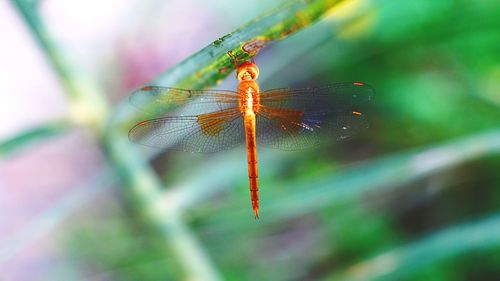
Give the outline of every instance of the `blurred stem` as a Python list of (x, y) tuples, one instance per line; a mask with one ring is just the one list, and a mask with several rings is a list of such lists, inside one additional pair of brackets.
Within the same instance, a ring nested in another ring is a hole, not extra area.
[(95, 133), (99, 133), (101, 129), (108, 112), (108, 104), (104, 94), (100, 90), (94, 80), (78, 69), (78, 66), (71, 63), (69, 57), (62, 49), (58, 48), (56, 43), (48, 32), (42, 21), (38, 12), (37, 5), (39, 1), (17, 0), (13, 0), (12, 3), (18, 10), (30, 29), (35, 39), (45, 54), (48, 59), (50, 64), (58, 76), (64, 88), (64, 92), (71, 101), (71, 118), (75, 123), (84, 125)]
[(24, 148), (28, 147), (41, 140), (49, 138), (54, 137), (62, 133), (67, 131), (71, 125), (66, 119), (55, 121), (30, 129), (19, 134), (7, 140), (0, 143), (0, 158), (4, 158)]
[(137, 199), (140, 207), (144, 207), (143, 211), (148, 219), (153, 223), (160, 232), (166, 244), (169, 244), (180, 261), (183, 265), (189, 280), (221, 280), (216, 268), (206, 254), (193, 233), (181, 219), (181, 211), (179, 202), (174, 198), (168, 202), (169, 212), (159, 212), (163, 208), (156, 203), (163, 193), (169, 193), (169, 191), (164, 192), (160, 181), (155, 173), (148, 165), (144, 157), (131, 145), (126, 137), (117, 137), (112, 143), (108, 143), (109, 153), (117, 171), (122, 177), (123, 182), (130, 187), (131, 196)]
[(196, 280), (211, 281), (222, 280), (221, 276), (215, 271), (215, 265), (211, 263), (210, 258), (205, 253), (200, 251), (199, 249), (204, 248), (198, 241), (192, 231), (188, 228), (179, 215), (173, 215), (167, 219), (163, 218), (162, 231), (169, 234), (171, 241), (164, 241), (171, 244), (180, 261), (188, 262), (191, 268), (189, 280)]
[(38, 13), (38, 6), (37, 8), (38, 1), (14, 0), (12, 2), (23, 17), (33, 34), (36, 41), (45, 53), (51, 64), (51, 65), (65, 87), (66, 92), (72, 99), (78, 95), (79, 91), (75, 84), (72, 81), (75, 75), (71, 73), (67, 60), (62, 55), (61, 50), (57, 49), (55, 45), (42, 22)]
[(351, 281), (378, 280), (403, 280), (405, 276), (422, 269), (424, 267), (435, 263), (436, 261), (468, 252), (478, 250), (499, 246), (500, 244), (500, 215), (496, 215), (478, 222), (452, 227), (435, 234), (429, 236), (422, 240), (379, 255), (371, 259), (349, 267), (343, 274), (331, 276), (329, 280), (347, 280)]
[[(65, 89), (70, 102), (73, 121), (91, 129), (99, 140), (102, 140), (101, 136), (102, 130), (107, 122), (105, 120), (107, 116), (107, 103), (104, 92), (100, 91), (95, 82), (88, 77), (76, 66), (69, 63), (69, 59), (56, 45), (40, 19), (36, 6), (36, 1), (15, 0), (13, 3), (25, 20), (41, 48), (45, 53), (55, 71), (58, 75)], [(192, 280), (219, 280), (216, 270), (207, 258), (201, 246), (197, 243), (194, 236), (181, 220), (170, 221), (166, 218), (155, 216), (150, 204), (152, 198), (158, 195), (162, 187), (156, 176), (147, 164), (141, 165), (136, 165), (142, 157), (136, 154), (134, 159), (124, 158), (128, 161), (109, 155), (116, 169), (131, 172), (124, 175), (124, 183), (128, 185), (139, 202), (145, 205), (151, 222), (158, 226), (162, 231), (166, 243), (172, 243), (174, 249), (178, 251), (178, 254)], [(119, 136), (108, 143), (113, 147), (122, 147), (113, 143), (119, 143), (123, 136)], [(125, 154), (130, 147), (127, 143), (120, 152)], [(172, 237), (168, 235), (180, 235), (186, 236), (179, 244), (180, 237)], [(145, 177), (140, 179), (134, 178), (137, 174)], [(21, 239), (20, 248), (25, 240)], [(42, 220), (41, 224), (45, 225)]]

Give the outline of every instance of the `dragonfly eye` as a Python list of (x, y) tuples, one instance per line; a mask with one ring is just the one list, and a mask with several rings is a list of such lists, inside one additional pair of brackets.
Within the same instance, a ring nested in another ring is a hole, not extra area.
[(257, 66), (253, 63), (247, 62), (245, 62), (237, 68), (236, 72), (237, 74), (237, 78), (239, 81), (244, 80), (248, 81), (249, 80), (255, 80), (257, 79), (259, 74), (259, 70)]

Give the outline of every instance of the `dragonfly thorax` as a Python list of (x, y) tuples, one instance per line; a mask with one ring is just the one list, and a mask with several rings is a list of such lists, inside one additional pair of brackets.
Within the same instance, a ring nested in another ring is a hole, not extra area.
[(245, 114), (252, 112), (258, 112), (259, 108), (260, 98), (259, 93), (259, 89), (258, 85), (255, 81), (251, 80), (244, 80), (239, 82), (238, 90), (239, 100), (240, 111)]

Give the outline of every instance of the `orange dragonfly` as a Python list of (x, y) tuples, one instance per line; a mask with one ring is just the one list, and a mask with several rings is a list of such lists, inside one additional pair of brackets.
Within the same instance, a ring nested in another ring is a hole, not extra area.
[(260, 72), (256, 64), (247, 61), (236, 68), (236, 74), (239, 83), (237, 91), (209, 90), (190, 90), (153, 86), (146, 86), (131, 95), (130, 102), (135, 106), (158, 115), (163, 115), (162, 109), (175, 104), (183, 104), (188, 101), (187, 105), (173, 115), (143, 121), (135, 125), (129, 132), (129, 139), (133, 142), (148, 146), (165, 149), (170, 148), (193, 152), (208, 153), (229, 149), (241, 143), (246, 142), (249, 181), (251, 202), (255, 218), (259, 217), (257, 144), (284, 150), (296, 150), (315, 146), (325, 139), (343, 139), (368, 126), (364, 112), (364, 106), (374, 98), (374, 89), (362, 82), (340, 83), (317, 87), (294, 89), (285, 88), (269, 90), (261, 92), (256, 81)]

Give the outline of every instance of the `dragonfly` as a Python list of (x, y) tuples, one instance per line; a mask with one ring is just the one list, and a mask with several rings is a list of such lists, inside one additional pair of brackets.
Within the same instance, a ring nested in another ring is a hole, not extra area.
[[(329, 140), (342, 140), (369, 126), (365, 115), (366, 107), (374, 98), (374, 88), (361, 82), (336, 83), (324, 86), (294, 89), (290, 88), (273, 89), (261, 92), (258, 85), (259, 67), (253, 62), (247, 61), (236, 67), (236, 77), (239, 82), (237, 91), (215, 90), (193, 90), (154, 86), (146, 86), (134, 92), (130, 97), (130, 103), (136, 107), (161, 117), (141, 121), (131, 128), (128, 135), (131, 142), (162, 149), (174, 149), (191, 152), (211, 153), (229, 149), (242, 143), (246, 144), (249, 185), (251, 203), (255, 219), (259, 219), (259, 196), (257, 146), (265, 146), (285, 150), (297, 150), (311, 148)], [(170, 113), (164, 109), (177, 104), (185, 106), (178, 110)]]

